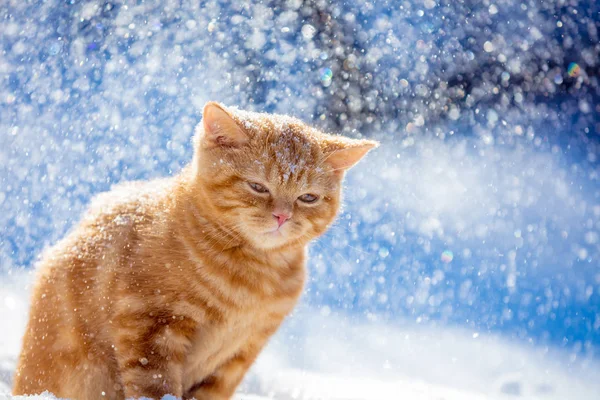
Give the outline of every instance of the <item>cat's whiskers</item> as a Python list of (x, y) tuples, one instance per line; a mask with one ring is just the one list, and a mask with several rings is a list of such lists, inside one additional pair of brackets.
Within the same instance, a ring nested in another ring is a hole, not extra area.
[[(208, 251), (215, 250), (215, 247), (225, 239), (229, 239), (225, 245), (221, 249), (223, 250), (227, 248), (236, 241), (243, 242), (243, 236), (237, 232), (235, 228), (239, 228), (238, 224), (235, 225), (233, 230), (217, 221), (211, 221), (200, 214), (195, 201), (192, 201), (187, 204), (187, 215), (191, 213), (193, 218), (186, 219), (185, 221), (188, 228), (196, 232), (195, 236), (200, 243), (209, 245)], [(193, 223), (199, 226), (189, 226)]]
[[(328, 230), (330, 230), (333, 228), (338, 229), (342, 229), (347, 233), (351, 234), (355, 233), (351, 231), (350, 228), (342, 224), (342, 219), (338, 218), (329, 226)], [(364, 254), (371, 254), (368, 252), (348, 244), (346, 246)]]

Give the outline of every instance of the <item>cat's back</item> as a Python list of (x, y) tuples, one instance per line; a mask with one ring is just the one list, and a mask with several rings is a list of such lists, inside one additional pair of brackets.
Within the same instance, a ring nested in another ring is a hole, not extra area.
[(178, 182), (172, 179), (156, 179), (158, 180), (125, 182), (113, 186), (110, 191), (101, 193), (92, 199), (89, 206), (78, 225), (61, 241), (55, 247), (57, 251), (75, 252), (75, 256), (82, 258), (92, 255), (100, 250), (120, 245), (122, 241), (135, 232), (143, 232), (144, 228), (150, 224), (159, 223), (166, 218), (165, 214), (172, 202), (171, 195)]
[[(105, 328), (118, 299), (115, 293), (121, 274), (121, 269), (128, 257), (134, 257), (135, 250), (144, 234), (160, 225), (169, 206), (172, 190), (176, 183), (170, 179), (141, 182), (131, 182), (117, 185), (113, 189), (94, 198), (81, 220), (65, 237), (45, 252), (37, 266), (37, 278), (33, 289), (30, 316), (23, 342), (23, 348), (15, 381), (15, 393), (36, 393), (46, 390), (64, 394), (61, 379), (40, 379), (31, 381), (26, 377), (39, 376), (36, 371), (58, 371), (59, 376), (63, 369), (75, 367), (92, 356), (100, 360), (104, 367), (114, 370), (109, 339)], [(108, 369), (98, 375), (108, 380)], [(52, 357), (45, 352), (40, 348), (51, 349)]]
[(127, 258), (131, 256), (148, 231), (156, 231), (156, 226), (160, 226), (167, 218), (164, 214), (169, 207), (175, 182), (171, 179), (151, 180), (153, 181), (127, 182), (114, 186), (110, 191), (102, 193), (95, 197), (79, 223), (73, 228), (67, 236), (44, 253), (38, 266), (37, 292), (48, 291), (50, 286), (55, 286), (51, 292), (62, 291), (69, 294), (70, 302), (85, 303), (90, 300), (104, 297), (104, 292), (109, 291), (114, 283), (119, 268)]
[(167, 209), (172, 205), (172, 194), (176, 189), (178, 182), (172, 178), (166, 178), (147, 181), (136, 181), (126, 182), (116, 185), (109, 191), (97, 195), (91, 202), (89, 207), (82, 220), (82, 226), (102, 227), (101, 230), (110, 232), (152, 221), (162, 217)]

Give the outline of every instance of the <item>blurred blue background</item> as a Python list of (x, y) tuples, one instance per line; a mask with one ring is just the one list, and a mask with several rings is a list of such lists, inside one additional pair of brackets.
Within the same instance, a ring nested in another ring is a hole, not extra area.
[(574, 356), (597, 358), (600, 341), (600, 273), (599, 98), (600, 8), (594, 1), (386, 1), (330, 3), (297, 0), (254, 3), (214, 1), (31, 1), (8, 0), (0, 4), (0, 268), (3, 275), (20, 268), (32, 268), (40, 251), (60, 238), (77, 221), (91, 197), (120, 181), (151, 178), (175, 173), (192, 158), (191, 135), (205, 101), (214, 100), (252, 110), (292, 114), (327, 131), (379, 139), (384, 144), (347, 176), (346, 206), (334, 228), (311, 248), (311, 277), (303, 300), (326, 316), (335, 311), (362, 318), (464, 327), (477, 332), (494, 332), (519, 341), (567, 349)]

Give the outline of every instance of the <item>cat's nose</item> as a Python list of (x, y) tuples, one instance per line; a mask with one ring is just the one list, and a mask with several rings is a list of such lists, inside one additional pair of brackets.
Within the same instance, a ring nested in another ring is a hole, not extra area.
[(291, 214), (287, 213), (273, 213), (273, 215), (277, 220), (279, 228), (280, 227), (288, 220), (291, 218)]

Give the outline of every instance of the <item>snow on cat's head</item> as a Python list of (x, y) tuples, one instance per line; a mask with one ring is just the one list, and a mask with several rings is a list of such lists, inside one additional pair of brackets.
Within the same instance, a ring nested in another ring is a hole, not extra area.
[(289, 116), (250, 112), (229, 108), (214, 102), (208, 102), (204, 108), (202, 124), (197, 125), (195, 139), (195, 154), (193, 168), (198, 193), (202, 195), (210, 208), (211, 216), (226, 228), (240, 235), (247, 243), (259, 248), (277, 248), (293, 245), (302, 245), (325, 232), (336, 216), (340, 205), (341, 183), (345, 171), (354, 165), (371, 149), (377, 146), (376, 141), (358, 140), (323, 133)]

